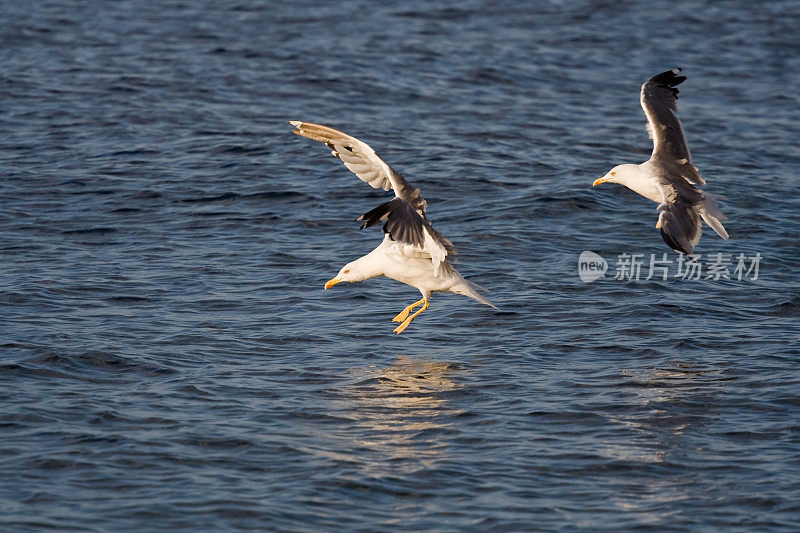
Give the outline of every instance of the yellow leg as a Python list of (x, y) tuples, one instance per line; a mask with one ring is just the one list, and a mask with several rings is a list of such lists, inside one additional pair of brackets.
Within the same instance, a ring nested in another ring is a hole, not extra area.
[(413, 303), (408, 306), (396, 316), (391, 320), (394, 322), (402, 322), (407, 318), (409, 314), (416, 306), (421, 304), (425, 302), (424, 298), (418, 301)]
[(424, 311), (429, 307), (429, 302), (426, 300), (424, 300), (424, 304), (420, 309), (410, 316), (403, 321), (398, 327), (394, 329), (394, 332), (398, 334), (405, 330), (414, 318)]

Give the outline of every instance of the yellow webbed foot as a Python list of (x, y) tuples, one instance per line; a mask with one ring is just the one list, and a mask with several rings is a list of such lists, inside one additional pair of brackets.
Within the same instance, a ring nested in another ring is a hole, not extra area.
[(401, 322), (405, 320), (408, 316), (411, 310), (407, 307), (392, 319), (392, 322)]
[(392, 322), (402, 322), (406, 320), (412, 310), (418, 305), (422, 304), (426, 300), (422, 299), (413, 303), (408, 306), (402, 311), (392, 319)]
[(411, 322), (410, 320), (406, 320), (401, 324), (394, 329), (393, 331), (398, 334), (399, 334), (406, 329), (406, 328)]
[[(404, 331), (413, 320), (415, 318), (429, 307), (429, 302), (423, 299), (422, 302), (424, 302), (423, 306), (417, 311), (409, 317), (404, 319), (402, 323), (393, 330), (395, 333), (399, 334)], [(418, 302), (413, 305), (419, 304)]]

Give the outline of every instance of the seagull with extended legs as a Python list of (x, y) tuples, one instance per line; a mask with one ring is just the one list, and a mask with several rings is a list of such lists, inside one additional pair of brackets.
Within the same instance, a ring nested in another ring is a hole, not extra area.
[(618, 183), (657, 203), (660, 213), (656, 227), (661, 233), (663, 240), (676, 251), (691, 255), (701, 236), (700, 218), (724, 239), (728, 239), (728, 234), (720, 221), (726, 219), (715, 203), (715, 196), (704, 192), (698, 187), (706, 183), (692, 163), (690, 153), (681, 124), (676, 115), (678, 90), (676, 86), (685, 80), (686, 76), (678, 76), (681, 70), (676, 68), (656, 75), (641, 86), (640, 101), (648, 121), (647, 128), (654, 145), (650, 159), (642, 164), (624, 164), (615, 167), (604, 176), (594, 181), (593, 186), (603, 183)]
[[(398, 334), (405, 330), (413, 319), (428, 308), (431, 292), (444, 291), (467, 296), (492, 307), (497, 308), (477, 292), (478, 287), (461, 276), (447, 259), (457, 253), (450, 241), (434, 230), (426, 215), (427, 204), (417, 189), (385, 163), (368, 145), (349, 135), (328, 127), (306, 122), (290, 121), (296, 134), (325, 143), (347, 168), (374, 188), (393, 189), (396, 197), (361, 216), (356, 220), (362, 222), (361, 230), (383, 222), (384, 238), (380, 245), (367, 255), (345, 265), (336, 276), (325, 284), (325, 290), (341, 282), (355, 282), (383, 275), (414, 287), (420, 291), (422, 298), (406, 307), (392, 321), (401, 323), (393, 330)], [(420, 309), (412, 313), (415, 308), (421, 305)]]

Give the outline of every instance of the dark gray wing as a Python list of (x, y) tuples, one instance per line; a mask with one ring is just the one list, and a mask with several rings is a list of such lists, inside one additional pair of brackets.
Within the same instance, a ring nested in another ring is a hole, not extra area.
[(704, 199), (701, 191), (688, 182), (676, 181), (669, 182), (663, 180), (657, 185), (665, 199), (658, 207), (660, 214), (656, 227), (660, 230), (662, 237), (666, 244), (677, 251), (691, 256), (694, 247), (701, 237), (700, 216), (697, 207)]
[(391, 188), (397, 197), (402, 199), (415, 209), (421, 216), (425, 217), (427, 204), (418, 189), (414, 187), (398, 173), (393, 170), (365, 143), (349, 135), (329, 127), (312, 123), (296, 121), (290, 121), (295, 134), (325, 143), (332, 150), (332, 154), (340, 159), (346, 167), (374, 188), (381, 188), (387, 191)]
[(691, 162), (691, 155), (681, 123), (677, 117), (677, 107), (678, 89), (675, 87), (685, 80), (686, 76), (677, 76), (682, 70), (677, 68), (662, 73), (655, 76), (642, 85), (640, 96), (640, 102), (648, 121), (647, 130), (654, 144), (651, 160), (658, 164), (676, 168), (676, 172), (690, 182), (701, 185), (705, 183), (697, 169)]
[[(357, 221), (362, 223), (360, 230), (384, 222), (383, 231), (389, 235), (392, 240), (399, 242), (416, 246), (426, 251), (433, 257), (444, 251), (444, 256), (451, 256), (457, 253), (451, 242), (434, 229), (428, 220), (422, 216), (409, 204), (405, 200), (396, 197), (390, 201), (375, 208), (359, 217)], [(428, 248), (432, 245), (440, 249), (432, 252)]]

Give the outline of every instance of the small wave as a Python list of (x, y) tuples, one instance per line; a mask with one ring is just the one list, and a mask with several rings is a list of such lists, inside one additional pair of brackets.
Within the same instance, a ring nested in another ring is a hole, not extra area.
[(240, 195), (236, 193), (232, 192), (227, 192), (214, 196), (209, 196), (189, 198), (179, 200), (180, 203), (208, 203), (231, 200), (240, 197)]
[(779, 317), (794, 317), (800, 315), (800, 298), (795, 298), (793, 299), (780, 302), (770, 307), (768, 311), (768, 315)]
[(95, 227), (93, 228), (83, 228), (72, 230), (66, 230), (62, 231), (62, 234), (67, 235), (75, 235), (98, 234), (105, 234), (118, 232), (116, 228), (104, 227)]
[(150, 302), (151, 298), (135, 296), (127, 295), (125, 296), (117, 296), (106, 298), (105, 301), (111, 303), (141, 303)]

